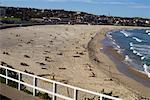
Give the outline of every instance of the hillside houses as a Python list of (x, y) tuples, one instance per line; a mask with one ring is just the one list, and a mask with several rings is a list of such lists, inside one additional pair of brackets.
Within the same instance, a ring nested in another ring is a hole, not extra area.
[[(73, 11), (66, 11), (62, 9), (42, 9), (28, 8), (10, 7), (0, 7), (1, 15), (1, 17), (12, 17), (21, 19), (21, 22), (34, 22), (38, 23), (53, 24), (84, 24), (101, 25), (114, 25), (131, 26), (150, 26), (150, 19), (142, 18), (138, 18), (120, 17), (110, 16), (100, 15), (102, 16), (87, 13), (83, 12)], [(5, 21), (2, 22), (5, 23)]]

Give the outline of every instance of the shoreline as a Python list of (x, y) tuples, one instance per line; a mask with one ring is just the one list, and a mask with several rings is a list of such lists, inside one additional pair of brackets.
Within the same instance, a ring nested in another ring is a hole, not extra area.
[[(142, 76), (144, 79), (149, 80), (150, 80), (150, 77), (147, 76), (149, 75), (135, 68), (134, 67), (132, 64), (129, 63), (131, 62), (127, 63), (125, 61), (125, 55), (121, 52), (119, 51), (121, 50), (116, 49), (111, 45), (106, 45), (108, 44), (103, 42), (105, 41), (110, 42), (114, 42), (106, 35), (110, 33), (107, 32), (105, 36), (105, 38), (100, 42), (104, 45), (103, 46), (106, 50), (106, 51), (110, 52), (113, 56), (113, 57), (117, 58), (121, 63), (122, 61), (124, 65), (128, 67), (128, 68), (131, 72), (135, 71), (137, 72), (133, 72), (139, 76)], [(118, 30), (117, 31), (123, 30), (127, 30), (125, 29), (120, 29)], [(114, 31), (110, 31), (108, 32), (112, 32)], [(116, 45), (118, 45), (117, 43)], [(139, 75), (140, 74), (142, 75)]]
[[(113, 59), (115, 59), (119, 61), (120, 63), (121, 61), (123, 65), (126, 66), (129, 71), (133, 73), (132, 74), (138, 75), (140, 78), (144, 78), (145, 80), (149, 80), (150, 82), (150, 78), (145, 74), (139, 71), (133, 67), (131, 66), (133, 65), (127, 64), (124, 62), (125, 56), (124, 55), (117, 52), (118, 51), (113, 48), (114, 47), (109, 47), (105, 46), (106, 53), (105, 51), (103, 51), (108, 57), (111, 53), (112, 55), (112, 60), (115, 62)], [(111, 58), (110, 56), (109, 58)]]
[[(131, 76), (131, 77), (124, 75), (127, 74), (128, 74), (128, 72), (124, 74), (123, 73), (119, 71), (118, 66), (118, 65), (114, 60), (114, 58), (116, 59), (120, 60), (118, 61), (120, 62), (124, 60), (124, 59), (123, 55), (119, 55), (115, 49), (111, 48), (111, 49), (112, 50), (108, 51), (105, 52), (110, 53), (108, 54), (105, 53), (99, 50), (100, 48), (104, 48), (104, 45), (100, 42), (97, 41), (102, 41), (105, 37), (104, 35), (103, 39), (97, 38), (101, 35), (100, 34), (96, 34), (95, 39), (96, 40), (90, 41), (96, 45), (96, 44), (99, 45), (92, 48), (92, 49), (96, 48), (95, 52), (94, 50), (89, 50), (90, 52), (92, 51), (91, 55), (90, 57), (93, 63), (96, 64), (97, 67), (102, 67), (100, 68), (98, 69), (103, 69), (104, 73), (105, 73), (113, 79), (118, 83), (120, 84), (120, 83), (124, 86), (131, 90), (136, 94), (143, 96), (148, 96), (146, 97), (150, 98), (150, 85), (147, 81), (148, 87), (146, 86), (144, 86), (135, 79)], [(100, 66), (101, 65), (100, 64), (94, 61), (93, 62), (93, 58), (97, 57), (97, 60), (101, 61), (103, 64), (103, 62), (105, 63), (108, 61), (102, 61), (102, 59), (98, 59), (100, 58), (97, 56), (102, 56), (101, 54), (103, 53), (105, 54), (103, 56), (107, 56), (108, 60), (111, 60), (114, 64), (116, 66), (111, 66), (111, 72), (110, 72), (109, 68), (105, 68)], [(140, 77), (144, 78), (145, 80), (150, 81), (150, 79), (145, 75), (137, 71), (130, 66), (129, 66), (124, 63), (124, 67), (125, 65), (129, 72), (132, 72), (132, 74), (137, 75)], [(108, 34), (106, 33), (111, 31), (106, 31), (108, 32), (105, 32), (105, 35)], [(109, 56), (113, 56), (115, 57), (113, 58), (112, 58)], [(112, 55), (108, 55), (111, 53), (113, 53)], [(99, 52), (100, 54), (96, 54)], [(119, 67), (120, 69), (122, 68), (120, 67)], [(115, 70), (112, 69), (114, 68)]]

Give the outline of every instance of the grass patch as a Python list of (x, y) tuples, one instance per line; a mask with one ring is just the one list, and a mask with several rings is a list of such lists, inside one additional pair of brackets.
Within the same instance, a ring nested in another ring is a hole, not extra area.
[(20, 18), (8, 17), (6, 18), (0, 17), (0, 20), (3, 21), (21, 21), (21, 19)]

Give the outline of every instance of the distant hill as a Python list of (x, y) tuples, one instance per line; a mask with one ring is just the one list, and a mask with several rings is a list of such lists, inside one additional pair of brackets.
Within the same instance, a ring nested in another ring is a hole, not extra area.
[[(72, 11), (68, 11), (61, 9), (42, 9), (30, 8), (12, 7), (2, 7), (2, 6), (0, 7), (1, 17), (8, 17), (10, 18), (8, 19), (12, 19), (9, 17), (17, 18), (21, 19), (21, 21), (27, 21), (42, 22), (56, 24), (91, 24), (98, 25), (102, 24), (109, 25), (119, 25), (130, 26), (128, 25), (137, 26), (150, 26), (150, 19), (136, 17), (132, 18), (126, 17), (117, 17), (113, 16), (97, 15), (91, 14), (84, 12)], [(3, 23), (7, 22), (8, 23), (9, 21), (2, 18), (1, 18)]]

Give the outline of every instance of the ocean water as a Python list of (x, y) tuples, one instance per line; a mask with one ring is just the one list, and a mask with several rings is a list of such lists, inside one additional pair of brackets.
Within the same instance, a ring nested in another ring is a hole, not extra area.
[(113, 46), (118, 52), (118, 53), (122, 53), (125, 57), (124, 61), (126, 64), (130, 64), (138, 71), (142, 73), (147, 75), (150, 79), (150, 28), (149, 30), (143, 29), (126, 29), (124, 30), (120, 30), (109, 32), (105, 35), (109, 38), (109, 45)]

